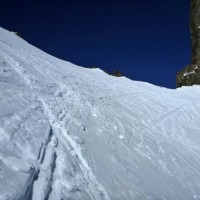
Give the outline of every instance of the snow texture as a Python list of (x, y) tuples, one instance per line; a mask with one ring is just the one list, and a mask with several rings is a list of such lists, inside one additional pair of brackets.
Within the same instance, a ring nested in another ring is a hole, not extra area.
[(175, 90), (158, 87), (144, 82), (132, 81), (124, 77), (111, 77), (99, 69), (86, 69), (56, 58), (32, 46), (19, 37), (12, 33), (0, 28), (0, 200), (115, 200), (175, 200), (185, 200), (200, 199), (200, 86), (184, 87)]

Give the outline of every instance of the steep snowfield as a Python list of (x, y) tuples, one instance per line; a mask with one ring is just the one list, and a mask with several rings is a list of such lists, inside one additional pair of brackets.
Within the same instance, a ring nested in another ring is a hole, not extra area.
[(159, 200), (163, 199), (174, 200), (183, 200), (200, 199), (200, 86), (186, 87), (174, 90), (157, 87), (147, 83), (132, 81), (123, 77), (119, 78), (110, 76), (98, 69), (85, 69), (53, 57), (32, 46), (12, 33), (0, 28), (0, 200), (62, 200), (105, 200)]

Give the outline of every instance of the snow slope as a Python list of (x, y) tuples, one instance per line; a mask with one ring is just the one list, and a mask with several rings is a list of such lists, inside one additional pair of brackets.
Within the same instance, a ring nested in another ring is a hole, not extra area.
[(145, 199), (158, 200), (164, 199), (173, 200), (183, 200), (200, 199), (200, 99), (200, 86), (185, 87), (174, 90), (159, 87), (143, 82), (132, 81), (124, 77), (119, 78), (110, 76), (98, 69), (86, 69), (55, 58), (32, 46), (14, 34), (0, 28), (0, 200), (77, 200), (141, 200)]

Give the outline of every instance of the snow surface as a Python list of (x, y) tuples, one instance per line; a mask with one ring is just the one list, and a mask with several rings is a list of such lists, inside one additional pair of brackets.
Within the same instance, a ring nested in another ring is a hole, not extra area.
[(111, 77), (99, 69), (86, 69), (56, 58), (32, 46), (19, 37), (12, 33), (0, 28), (0, 200), (78, 200), (159, 200), (163, 199), (174, 200), (183, 200), (200, 199), (200, 100), (200, 86), (185, 87), (174, 90), (159, 87), (143, 82), (132, 81), (124, 77)]

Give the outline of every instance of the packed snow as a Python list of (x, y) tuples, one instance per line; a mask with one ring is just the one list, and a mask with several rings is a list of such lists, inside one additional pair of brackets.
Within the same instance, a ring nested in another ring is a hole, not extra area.
[(143, 82), (133, 81), (123, 77), (113, 77), (98, 69), (86, 69), (56, 58), (32, 46), (19, 37), (12, 33), (0, 28), (0, 200), (144, 200), (184, 200), (200, 199), (200, 86), (184, 87), (177, 89), (168, 89), (159, 87)]

